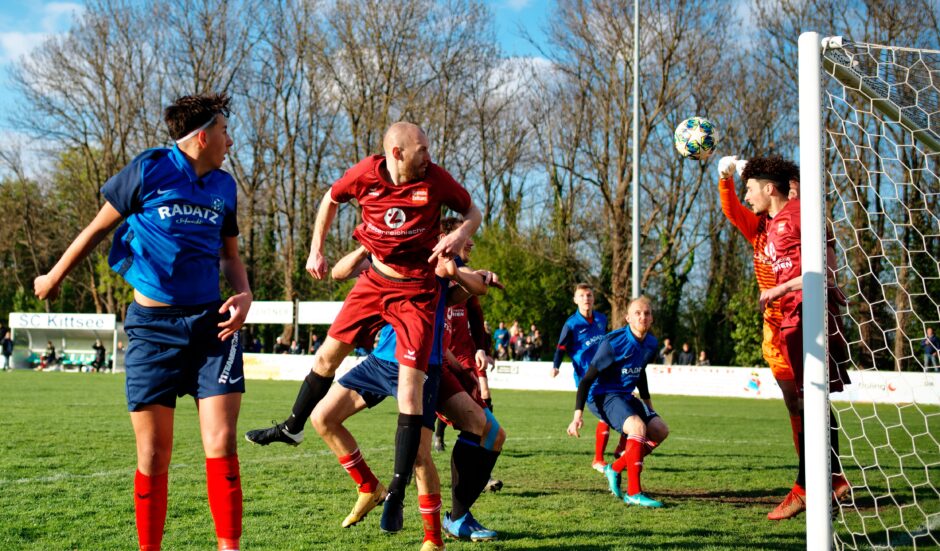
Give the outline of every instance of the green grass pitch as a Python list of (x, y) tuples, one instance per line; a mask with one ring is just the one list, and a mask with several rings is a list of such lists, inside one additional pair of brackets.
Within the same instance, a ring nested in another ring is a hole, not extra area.
[[(501, 541), (488, 543), (447, 542), (453, 550), (776, 549), (804, 549), (805, 519), (773, 523), (764, 518), (791, 486), (797, 463), (782, 401), (654, 396), (654, 404), (672, 430), (669, 440), (645, 461), (644, 489), (667, 505), (660, 511), (628, 507), (608, 494), (603, 477), (591, 469), (594, 419), (589, 416), (581, 440), (565, 436), (574, 400), (573, 393), (498, 391), (494, 391), (495, 412), (509, 436), (495, 473), (506, 485), (499, 494), (483, 494), (473, 510), (483, 524), (499, 531)], [(122, 375), (15, 372), (0, 375), (0, 549), (49, 550), (83, 549), (102, 550), (134, 549), (136, 542), (131, 488), (135, 462), (134, 442), (124, 400)], [(245, 499), (243, 548), (251, 550), (366, 549), (418, 549), (422, 536), (413, 485), (408, 491), (403, 532), (390, 537), (378, 531), (379, 509), (351, 530), (339, 526), (355, 499), (354, 485), (311, 428), (301, 447), (272, 446), (263, 448), (241, 441), (239, 449)], [(215, 549), (214, 531), (205, 496), (204, 465), (193, 401), (187, 398), (179, 401), (164, 549)], [(396, 410), (391, 400), (352, 419), (348, 424), (375, 473), (386, 482), (391, 472)], [(249, 381), (239, 424), (240, 433), (285, 417), (297, 391), (298, 382)], [(894, 437), (891, 446), (905, 448), (896, 470), (912, 480), (938, 487), (937, 472), (923, 466), (940, 462), (940, 451), (922, 441)], [(893, 499), (903, 504), (921, 498), (921, 504), (938, 512), (936, 498), (898, 485), (889, 472), (887, 478), (864, 475), (885, 494), (891, 481)], [(449, 509), (450, 447), (456, 433), (447, 431), (448, 452), (434, 454), (443, 482), (444, 510)], [(867, 439), (885, 443), (893, 434), (866, 426)], [(862, 496), (856, 501), (860, 511), (873, 514), (875, 499)], [(856, 421), (845, 421), (856, 435), (869, 419), (864, 414)], [(854, 484), (864, 476), (854, 464), (847, 472)], [(924, 426), (924, 414), (913, 412), (912, 419)], [(927, 420), (937, 419), (937, 408), (928, 411)]]

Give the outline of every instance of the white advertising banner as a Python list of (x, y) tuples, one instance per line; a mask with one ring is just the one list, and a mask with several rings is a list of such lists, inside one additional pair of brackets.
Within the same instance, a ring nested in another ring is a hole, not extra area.
[(66, 330), (74, 329), (81, 330), (92, 330), (113, 331), (116, 326), (116, 316), (112, 314), (72, 314), (50, 313), (26, 313), (14, 312), (9, 315), (10, 327), (14, 329), (33, 329)]
[[(773, 399), (782, 399), (782, 394), (769, 368), (749, 368), (718, 366), (666, 366), (653, 364), (646, 368), (651, 395), (676, 395)], [(911, 403), (940, 405), (940, 373), (853, 371), (849, 373), (853, 383), (844, 392), (832, 394), (831, 400), (875, 403)], [(575, 391), (573, 372), (570, 362), (562, 363), (558, 377), (552, 377), (552, 362), (517, 362), (497, 361), (494, 369), (488, 373), (489, 387), (499, 389)], [(258, 354), (245, 354), (245, 371), (247, 379), (302, 380), (312, 367), (313, 356)], [(339, 371), (338, 376), (360, 362), (362, 358), (349, 356), (345, 359)]]
[(343, 302), (324, 301), (306, 301), (299, 303), (298, 314), (298, 323), (304, 325), (331, 325), (341, 309)]
[(293, 303), (289, 301), (253, 301), (250, 308), (245, 323), (250, 324), (292, 324), (294, 314), (293, 307)]

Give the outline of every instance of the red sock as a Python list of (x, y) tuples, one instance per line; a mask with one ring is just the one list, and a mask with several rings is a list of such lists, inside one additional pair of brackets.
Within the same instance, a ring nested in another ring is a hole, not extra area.
[(134, 486), (135, 512), (139, 543), (141, 551), (159, 551), (161, 545), (167, 510), (168, 474), (164, 473), (159, 475), (149, 476), (145, 475), (138, 470), (135, 475)]
[(628, 437), (627, 435), (621, 434), (619, 439), (618, 444), (614, 451), (614, 457), (619, 458), (623, 453), (625, 449)]
[(797, 456), (799, 456), (799, 433), (801, 429), (802, 420), (800, 415), (791, 415), (790, 419), (793, 441), (795, 449)]
[(596, 428), (595, 439), (595, 455), (594, 462), (604, 462), (604, 453), (609, 437), (609, 426), (602, 421), (598, 421)]
[(206, 465), (208, 497), (210, 509), (214, 520), (216, 533), (219, 543), (220, 549), (231, 549), (238, 548), (238, 544), (242, 531), (242, 493), (238, 458), (237, 454), (221, 458), (206, 458)]
[(441, 507), (441, 498), (440, 494), (418, 495), (419, 510), (423, 520), (425, 535), (423, 541), (430, 541), (436, 545), (443, 545), (440, 513)]
[[(642, 470), (644, 455), (648, 454), (649, 452), (644, 453), (644, 448), (647, 448), (647, 441), (643, 436), (631, 435), (628, 439), (624, 454), (612, 465), (612, 469), (617, 472), (621, 472), (626, 469), (628, 476), (628, 495), (633, 495), (642, 492), (640, 481), (640, 474)], [(649, 447), (650, 452), (653, 448)]]
[(647, 439), (642, 448), (642, 456), (644, 457), (652, 453), (654, 449), (658, 446), (657, 442)]
[(338, 457), (338, 460), (357, 485), (359, 492), (368, 493), (374, 492), (379, 482), (367, 464), (358, 448), (350, 454)]

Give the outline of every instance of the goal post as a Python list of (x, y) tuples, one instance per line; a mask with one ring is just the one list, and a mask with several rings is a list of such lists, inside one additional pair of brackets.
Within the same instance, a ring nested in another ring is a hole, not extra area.
[[(841, 37), (822, 38), (816, 33), (804, 33), (799, 39), (799, 90), (804, 350), (804, 403), (807, 498), (807, 549), (935, 549), (940, 544), (940, 410), (935, 405), (940, 382), (924, 343), (929, 332), (940, 333), (940, 51), (852, 42)], [(848, 300), (840, 316), (848, 349), (848, 371), (854, 383), (843, 392), (829, 396), (828, 381), (827, 318), (827, 241), (835, 250), (835, 266), (831, 276)], [(838, 424), (839, 458), (852, 490), (846, 500), (832, 507), (829, 425), (830, 407)], [(874, 393), (897, 392), (911, 397), (892, 405), (874, 404)]]

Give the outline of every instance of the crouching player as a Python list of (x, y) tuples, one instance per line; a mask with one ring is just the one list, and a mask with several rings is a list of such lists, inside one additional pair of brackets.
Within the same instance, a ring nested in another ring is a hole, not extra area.
[[(137, 447), (137, 469), (134, 481), (134, 500), (140, 550), (160, 550), (167, 510), (168, 472), (172, 448), (176, 397), (190, 394), (196, 401), (205, 456), (209, 506), (214, 520), (219, 549), (237, 550), (242, 529), (242, 494), (235, 435), (241, 397), (245, 389), (239, 332), (252, 302), (246, 271), (238, 255), (235, 180), (220, 168), (232, 142), (226, 130), (230, 99), (223, 95), (182, 96), (163, 113), (174, 147), (148, 149), (106, 182), (101, 191), (106, 201), (92, 222), (79, 235), (48, 274), (37, 277), (34, 286), (37, 298), (54, 300), (65, 277), (113, 229), (123, 220), (113, 240), (108, 263), (134, 288), (134, 301), (128, 308), (125, 323), (129, 344), (126, 356), (126, 396)], [(236, 294), (222, 302), (219, 285), (220, 270)]]
[[(643, 494), (640, 479), (644, 457), (665, 440), (669, 433), (668, 426), (653, 409), (649, 393), (645, 369), (658, 352), (658, 341), (649, 331), (653, 321), (651, 302), (645, 296), (630, 301), (626, 319), (628, 326), (607, 334), (601, 342), (588, 370), (579, 384), (573, 420), (568, 427), (568, 435), (579, 437), (583, 421), (583, 410), (586, 403), (596, 416), (624, 435), (629, 435), (625, 451), (619, 458), (605, 468), (604, 474), (607, 478), (611, 492), (628, 504), (650, 507), (662, 507), (662, 503)], [(628, 489), (625, 495), (621, 489), (621, 474), (625, 469), (628, 476)], [(633, 395), (634, 388), (638, 390), (642, 401)]]

